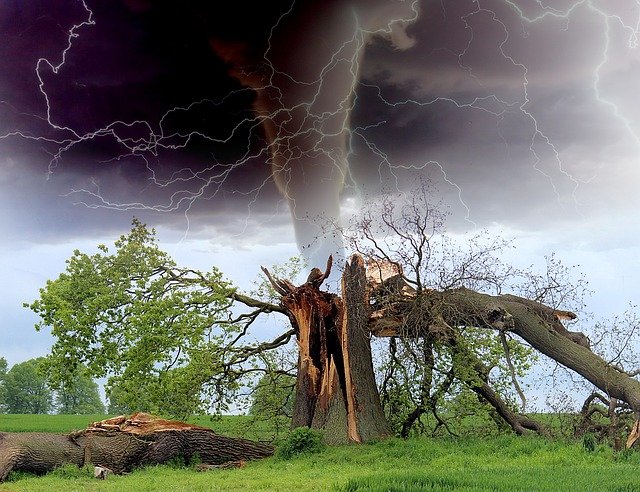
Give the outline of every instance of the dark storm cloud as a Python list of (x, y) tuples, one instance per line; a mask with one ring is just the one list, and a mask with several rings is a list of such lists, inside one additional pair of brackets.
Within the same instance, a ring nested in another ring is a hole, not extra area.
[[(54, 130), (47, 124), (45, 100), (38, 88), (35, 66), (41, 57), (60, 63), (70, 27), (87, 19), (82, 3), (55, 0), (13, 1), (0, 3), (0, 135), (15, 132), (57, 140), (60, 144), (12, 136), (0, 141), (0, 201), (5, 212), (3, 221), (17, 237), (39, 241), (123, 228), (135, 213), (152, 223), (184, 228), (186, 211), (193, 231), (211, 227), (221, 236), (243, 233), (268, 242), (264, 229), (284, 230), (288, 213), (269, 178), (262, 133), (252, 122), (238, 126), (233, 139), (222, 144), (242, 120), (251, 117), (252, 94), (226, 75), (226, 65), (210, 50), (210, 36), (254, 38), (256, 49), (264, 49), (265, 34), (288, 2), (271, 3), (240, 24), (244, 7), (210, 7), (198, 12), (199, 2), (88, 1), (96, 24), (79, 29), (63, 68), (57, 74), (41, 64), (43, 85), (50, 97), (52, 122), (84, 134), (105, 127), (114, 121), (150, 123), (114, 127), (121, 137), (148, 141), (151, 132), (178, 135), (164, 142), (181, 148), (158, 148), (134, 157), (108, 133), (79, 143), (52, 160), (72, 134)], [(401, 52), (380, 39), (369, 45), (352, 123), (356, 129), (351, 173), (356, 184), (373, 193), (392, 182), (408, 188), (418, 174), (430, 176), (455, 206), (461, 207), (458, 186), (476, 224), (500, 221), (523, 227), (538, 227), (551, 216), (567, 219), (591, 209), (630, 208), (634, 201), (615, 199), (638, 183), (637, 148), (629, 128), (637, 132), (638, 99), (634, 97), (640, 72), (640, 57), (628, 44), (630, 34), (611, 13), (631, 26), (638, 6), (597, 4), (600, 13), (584, 2), (567, 17), (548, 16), (536, 23), (525, 22), (507, 1), (422, 2), (420, 19), (407, 30), (415, 40), (413, 48)], [(598, 98), (594, 85), (600, 64), (600, 96), (620, 105), (629, 126)], [(533, 17), (542, 13), (539, 4), (524, 13)], [(160, 119), (174, 106), (190, 109), (169, 113), (160, 126)], [(605, 52), (607, 21), (610, 39), (609, 52)], [(102, 204), (118, 209), (88, 209)], [(181, 135), (199, 133), (187, 142)]]
[[(247, 127), (238, 128), (237, 138), (229, 140), (232, 129), (249, 114), (253, 95), (247, 90), (228, 98), (230, 92), (240, 88), (226, 73), (226, 66), (209, 48), (207, 34), (189, 7), (176, 4), (150, 10), (148, 2), (88, 2), (96, 24), (79, 28), (61, 69), (56, 73), (45, 63), (40, 62), (40, 72), (50, 104), (51, 124), (72, 129), (78, 135), (85, 135), (119, 121), (133, 125), (116, 124), (112, 127), (120, 138), (149, 140), (151, 132), (184, 135), (196, 132), (203, 137), (166, 139), (166, 145), (180, 145), (180, 150), (159, 148), (135, 157), (108, 132), (65, 148), (71, 139), (78, 140), (72, 132), (52, 129), (47, 120), (46, 100), (38, 88), (37, 61), (45, 58), (55, 65), (60, 64), (70, 28), (88, 19), (82, 2), (43, 1), (3, 2), (0, 6), (0, 134), (11, 135), (0, 142), (2, 202), (14, 212), (4, 217), (29, 236), (49, 240), (56, 235), (94, 234), (96, 228), (119, 227), (133, 215), (153, 217), (155, 222), (183, 224), (186, 209), (194, 219), (202, 214), (225, 223), (238, 221), (256, 198), (277, 203), (274, 189), (257, 190), (268, 177), (264, 154), (248, 140), (261, 137), (251, 135)], [(119, 209), (121, 213), (86, 208), (103, 205)], [(166, 112), (174, 107), (190, 107), (189, 111)], [(165, 185), (172, 178), (179, 179), (175, 186)], [(223, 146), (211, 140), (227, 140)], [(255, 147), (257, 157), (250, 158)], [(36, 140), (21, 137), (42, 137)]]
[[(368, 83), (380, 85), (382, 89), (363, 88), (355, 120), (371, 125), (364, 133), (393, 162), (402, 164), (392, 172), (405, 184), (414, 181), (417, 165), (437, 161), (424, 167), (454, 204), (459, 190), (445, 182), (445, 177), (463, 189), (462, 197), (476, 223), (483, 224), (498, 221), (518, 227), (542, 227), (550, 222), (581, 219), (592, 213), (630, 213), (639, 203), (633, 191), (638, 184), (638, 130), (640, 123), (637, 98), (631, 86), (639, 80), (639, 55), (631, 42), (639, 12), (638, 5), (581, 2), (566, 18), (561, 11), (535, 22), (527, 22), (513, 6), (503, 1), (479, 2), (426, 2), (419, 20), (408, 29), (417, 42), (411, 49), (400, 53), (379, 42), (368, 50), (364, 73)], [(367, 162), (377, 162), (366, 144), (357, 139), (356, 177), (372, 187), (376, 178), (366, 170)], [(524, 13), (534, 18), (544, 13), (539, 7)], [(381, 92), (389, 104), (377, 98)], [(371, 120), (385, 123), (372, 127)], [(626, 21), (631, 28), (623, 28), (621, 21)]]

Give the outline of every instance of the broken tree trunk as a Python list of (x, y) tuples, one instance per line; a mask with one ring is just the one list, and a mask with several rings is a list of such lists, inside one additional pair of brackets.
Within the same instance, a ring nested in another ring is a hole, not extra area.
[(128, 418), (123, 416), (91, 424), (87, 429), (67, 435), (43, 433), (0, 433), (0, 481), (4, 480), (11, 471), (22, 471), (38, 474), (43, 474), (65, 464), (73, 464), (80, 467), (91, 464), (109, 469), (116, 473), (123, 473), (143, 465), (164, 463), (178, 457), (188, 463), (195, 454), (203, 464), (218, 465), (233, 461), (258, 459), (273, 455), (273, 446), (248, 440), (221, 436), (210, 429), (180, 422), (161, 419), (142, 413), (137, 413)]
[(295, 331), (299, 348), (298, 371), (292, 427), (305, 426), (324, 430), (327, 443), (366, 442), (390, 435), (390, 430), (382, 409), (374, 376), (368, 326), (369, 310), (364, 264), (359, 255), (345, 266), (342, 283), (343, 298), (318, 289), (331, 270), (331, 257), (324, 273), (314, 268), (305, 284), (296, 287), (288, 282), (274, 279), (264, 270), (278, 292), (282, 295), (281, 304), (288, 314)]

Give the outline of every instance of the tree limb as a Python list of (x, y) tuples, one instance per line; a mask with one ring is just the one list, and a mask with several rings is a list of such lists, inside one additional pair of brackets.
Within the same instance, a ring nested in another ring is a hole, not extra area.
[(231, 299), (240, 302), (248, 307), (252, 307), (260, 309), (263, 313), (276, 312), (286, 314), (285, 309), (278, 305), (258, 300), (242, 294), (233, 291), (230, 295)]
[[(587, 337), (579, 332), (571, 332), (564, 327), (558, 318), (558, 313), (569, 315), (574, 313), (561, 312), (530, 300), (511, 295), (493, 296), (462, 288), (443, 291), (423, 291), (423, 318), (429, 322), (426, 331), (432, 331), (438, 329), (440, 319), (451, 326), (473, 326), (511, 332), (519, 336), (540, 352), (579, 374), (612, 397), (625, 401), (640, 417), (640, 382), (621, 372), (602, 358), (590, 350)], [(369, 326), (373, 334), (382, 333), (387, 336), (396, 335), (402, 336), (404, 325), (401, 306), (397, 304), (394, 317), (386, 317), (370, 318)], [(409, 310), (407, 305), (405, 312)]]
[(520, 386), (516, 376), (516, 372), (512, 362), (510, 354), (510, 350), (507, 342), (506, 335), (503, 331), (499, 331), (499, 335), (504, 352), (506, 361), (510, 372), (510, 376), (514, 387), (516, 391), (520, 398), (522, 406), (520, 411), (524, 412), (526, 408), (526, 399), (525, 395)]

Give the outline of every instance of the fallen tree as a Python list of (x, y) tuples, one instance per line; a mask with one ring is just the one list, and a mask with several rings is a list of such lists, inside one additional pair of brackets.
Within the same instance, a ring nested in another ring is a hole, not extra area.
[[(345, 267), (342, 279), (342, 298), (319, 289), (322, 282), (330, 274), (331, 258), (323, 275), (313, 272), (305, 284), (295, 287), (289, 282), (276, 279), (264, 270), (274, 287), (282, 296), (281, 305), (290, 317), (299, 346), (298, 372), (292, 427), (306, 426), (323, 430), (327, 441), (337, 443), (371, 441), (391, 435), (383, 413), (375, 380), (369, 336), (406, 336), (431, 338), (452, 347), (468, 370), (464, 376), (458, 374), (471, 389), (495, 408), (499, 416), (507, 422), (516, 433), (523, 434), (529, 429), (545, 435), (549, 433), (541, 423), (515, 412), (487, 382), (488, 370), (474, 354), (465, 349), (460, 336), (447, 320), (457, 326), (458, 322), (435, 306), (446, 306), (457, 315), (477, 319), (484, 318), (484, 311), (470, 311), (469, 307), (441, 297), (434, 291), (426, 291), (420, 294), (429, 297), (420, 298), (410, 289), (393, 289), (402, 295), (385, 309), (374, 311), (371, 307), (369, 295), (382, 284), (371, 280), (376, 276), (366, 272), (362, 256), (354, 255)], [(494, 315), (496, 327), (501, 321)], [(416, 314), (416, 306), (420, 306), (421, 313)]]
[(325, 430), (329, 442), (361, 442), (379, 438), (390, 434), (382, 413), (371, 360), (371, 350), (368, 336), (426, 337), (448, 346), (459, 358), (459, 365), (466, 370), (457, 374), (470, 388), (491, 405), (516, 433), (523, 434), (529, 430), (548, 435), (548, 430), (540, 423), (513, 410), (488, 383), (488, 369), (464, 344), (459, 328), (471, 326), (516, 334), (537, 350), (584, 377), (611, 397), (626, 402), (635, 413), (636, 419), (640, 419), (640, 382), (615, 367), (590, 350), (588, 339), (584, 334), (567, 330), (560, 320), (576, 318), (574, 313), (556, 310), (537, 302), (512, 295), (493, 296), (462, 288), (441, 291), (425, 289), (418, 292), (409, 288), (392, 288), (397, 296), (382, 309), (374, 310), (369, 300), (370, 293), (399, 280), (393, 277), (376, 284), (368, 280), (362, 257), (355, 254), (345, 266), (342, 281), (342, 298), (319, 289), (322, 282), (330, 273), (331, 259), (325, 273), (312, 272), (309, 281), (298, 287), (275, 278), (265, 271), (275, 288), (282, 296), (281, 305), (290, 317), (299, 345), (298, 374), (293, 426), (307, 426)]
[(441, 291), (422, 291), (420, 300), (412, 299), (394, 305), (394, 312), (388, 316), (378, 312), (372, 317), (370, 327), (372, 333), (386, 336), (401, 335), (408, 330), (403, 312), (413, 311), (415, 303), (421, 303), (426, 322), (415, 335), (428, 336), (435, 332), (444, 332), (449, 339), (456, 337), (454, 327), (471, 325), (516, 334), (540, 352), (579, 374), (612, 397), (626, 402), (640, 419), (640, 382), (591, 351), (587, 337), (583, 333), (569, 331), (563, 325), (560, 319), (574, 319), (576, 314), (555, 310), (540, 303), (512, 295), (491, 296), (464, 288)]
[(89, 465), (108, 469), (115, 473), (120, 474), (144, 465), (161, 464), (178, 458), (187, 463), (195, 457), (204, 465), (221, 465), (227, 463), (264, 458), (273, 454), (274, 449), (272, 445), (241, 439), (222, 436), (207, 428), (176, 421), (160, 419), (143, 413), (138, 413), (128, 417), (122, 416), (93, 423), (84, 430), (70, 434), (32, 433), (0, 433), (0, 481), (4, 480), (11, 471), (22, 471), (37, 474), (43, 474), (63, 465), (72, 464), (81, 467)]

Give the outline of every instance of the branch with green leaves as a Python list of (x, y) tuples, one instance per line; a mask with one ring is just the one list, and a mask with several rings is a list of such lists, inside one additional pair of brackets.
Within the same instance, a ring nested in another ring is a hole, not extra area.
[(230, 401), (234, 390), (243, 384), (242, 376), (254, 370), (259, 352), (276, 349), (288, 343), (292, 335), (291, 329), (266, 342), (248, 341), (249, 330), (262, 314), (285, 312), (279, 305), (240, 293), (215, 267), (207, 272), (177, 266), (171, 257), (159, 248), (154, 232), (135, 219), (131, 232), (116, 240), (113, 251), (102, 244), (94, 255), (75, 251), (68, 261), (66, 270), (40, 290), (39, 298), (26, 306), (40, 316), (37, 330), (50, 329), (55, 341), (45, 365), (50, 382), (55, 388), (69, 385), (79, 367), (86, 366), (92, 377), (107, 377), (107, 394), (116, 394), (125, 408), (152, 411), (181, 417), (203, 409), (213, 401), (220, 408)]

